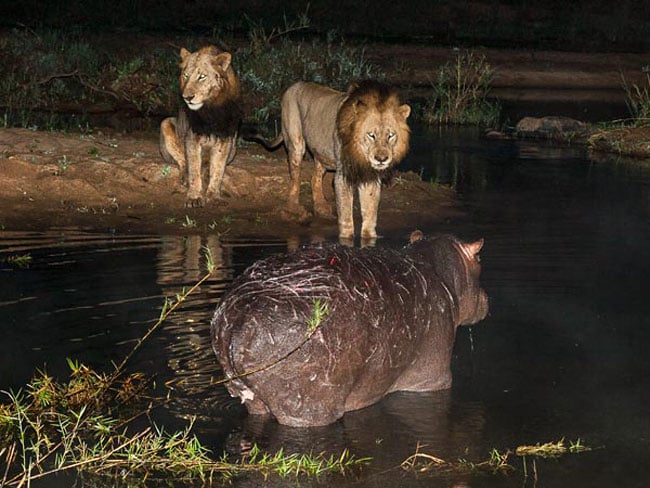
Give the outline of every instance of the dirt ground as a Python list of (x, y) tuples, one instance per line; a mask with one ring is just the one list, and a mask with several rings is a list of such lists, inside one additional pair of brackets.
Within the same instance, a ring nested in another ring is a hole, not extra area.
[[(113, 133), (98, 129), (89, 135), (29, 131), (24, 129), (0, 129), (0, 228), (6, 230), (36, 230), (71, 227), (94, 231), (164, 234), (205, 232), (226, 232), (236, 237), (272, 235), (279, 237), (306, 234), (336, 235), (336, 222), (316, 220), (303, 225), (280, 218), (288, 181), (284, 149), (269, 153), (257, 145), (241, 144), (235, 161), (228, 167), (223, 186), (225, 198), (198, 209), (185, 208), (185, 190), (180, 181), (177, 168), (166, 165), (159, 155), (157, 134)], [(537, 96), (539, 100), (596, 96), (599, 100), (622, 99), (621, 72), (631, 82), (642, 82), (640, 67), (648, 60), (641, 54), (603, 54), (528, 52), (509, 50), (486, 50), (485, 54), (495, 71), (495, 89), (515, 102)], [(423, 182), (415, 174), (402, 174), (382, 195), (378, 229), (380, 233), (410, 229), (460, 214), (453, 191)], [(454, 49), (375, 45), (367, 48), (367, 57), (387, 70), (391, 82), (412, 87), (425, 86), (442, 62), (453, 59)], [(309, 179), (311, 163), (304, 164), (302, 198), (307, 205), (310, 199)]]
[[(156, 134), (132, 135), (96, 133), (87, 135), (39, 132), (22, 129), (1, 129), (0, 134), (0, 224), (4, 230), (36, 230), (73, 227), (95, 231), (165, 234), (208, 232), (218, 232), (236, 236), (271, 235), (281, 237), (292, 235), (323, 233), (336, 235), (336, 221), (316, 220), (303, 224), (284, 220), (279, 216), (288, 183), (288, 173), (283, 149), (270, 154), (256, 145), (245, 145), (239, 149), (236, 159), (227, 169), (223, 184), (224, 199), (209, 203), (204, 208), (185, 208), (185, 190), (176, 167), (165, 164), (159, 154)], [(406, 220), (413, 227), (456, 214), (454, 207), (455, 197), (452, 191), (422, 182), (417, 175), (408, 173), (396, 178), (392, 187), (384, 189), (381, 205), (380, 229), (386, 232), (396, 228), (403, 228)], [(307, 206), (310, 198), (309, 178), (311, 165), (308, 160), (304, 166), (302, 198)], [(329, 191), (329, 198), (332, 202), (331, 173), (325, 186)]]

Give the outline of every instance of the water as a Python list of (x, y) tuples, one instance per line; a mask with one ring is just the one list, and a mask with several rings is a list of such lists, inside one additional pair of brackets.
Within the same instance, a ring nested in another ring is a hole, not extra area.
[[(457, 187), (467, 216), (424, 231), (451, 231), (465, 238), (484, 237), (482, 283), (490, 298), (491, 313), (482, 323), (458, 331), (453, 363), (454, 383), (451, 391), (426, 394), (396, 394), (369, 408), (348, 414), (333, 426), (314, 429), (292, 429), (248, 417), (236, 400), (230, 398), (224, 388), (209, 385), (221, 375), (210, 346), (208, 323), (215, 305), (231, 280), (256, 259), (287, 249), (286, 241), (241, 242), (209, 236), (111, 236), (87, 234), (64, 229), (41, 234), (0, 232), (0, 299), (4, 336), (0, 344), (0, 388), (25, 385), (35, 369), (45, 367), (50, 374), (65, 375), (67, 356), (104, 371), (123, 358), (157, 318), (164, 296), (172, 296), (196, 282), (206, 272), (201, 246), (210, 247), (219, 271), (137, 352), (129, 369), (155, 373), (158, 383), (173, 382), (173, 401), (155, 414), (169, 429), (180, 429), (195, 415), (198, 436), (218, 453), (254, 440), (267, 450), (339, 451), (347, 446), (356, 456), (373, 456), (373, 463), (356, 476), (334, 481), (342, 486), (534, 486), (532, 461), (527, 462), (529, 478), (524, 478), (522, 458), (509, 458), (516, 471), (509, 475), (477, 478), (458, 476), (417, 477), (398, 468), (401, 462), (415, 451), (417, 441), (427, 445), (424, 451), (444, 459), (486, 460), (493, 447), (503, 452), (519, 445), (578, 439), (599, 450), (535, 463), (539, 486), (645, 486), (650, 437), (650, 356), (646, 351), (650, 338), (647, 276), (650, 270), (650, 166), (613, 161), (590, 162), (581, 147), (563, 148), (542, 142), (481, 140), (469, 131), (436, 133), (417, 133), (407, 165), (430, 179)], [(25, 270), (5, 263), (5, 257), (28, 252), (33, 258)], [(383, 240), (379, 245), (398, 245), (394, 240)], [(279, 485), (296, 486), (291, 479)]]

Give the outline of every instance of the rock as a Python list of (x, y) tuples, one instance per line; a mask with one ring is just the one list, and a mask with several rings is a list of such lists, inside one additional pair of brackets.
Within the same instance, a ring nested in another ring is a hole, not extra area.
[(574, 134), (585, 135), (588, 131), (588, 124), (568, 117), (558, 116), (546, 116), (541, 118), (533, 117), (524, 117), (516, 124), (516, 132), (519, 137), (532, 137), (551, 138), (576, 135)]

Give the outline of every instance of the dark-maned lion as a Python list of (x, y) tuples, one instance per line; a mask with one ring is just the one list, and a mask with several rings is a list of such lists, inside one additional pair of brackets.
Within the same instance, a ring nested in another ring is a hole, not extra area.
[(235, 156), (237, 134), (241, 118), (239, 81), (232, 67), (230, 53), (221, 51), (216, 46), (205, 46), (195, 52), (190, 52), (183, 47), (180, 51), (180, 89), (182, 98), (178, 116), (164, 119), (161, 124), (160, 139), (160, 150), (164, 160), (170, 164), (178, 164), (182, 178), (187, 180), (188, 188), (186, 206), (191, 207), (202, 206), (204, 202), (203, 193), (202, 161), (206, 158), (209, 162), (209, 177), (204, 199), (220, 198), (222, 181), (226, 166)]
[(300, 220), (306, 219), (310, 214), (299, 203), (300, 171), (304, 154), (308, 150), (314, 158), (315, 167), (311, 183), (315, 214), (323, 216), (331, 216), (331, 209), (324, 197), (322, 186), (323, 177), (327, 169), (335, 169), (335, 189), (338, 218), (339, 236), (343, 241), (354, 237), (353, 208), (354, 192), (358, 190), (362, 219), (361, 236), (364, 240), (377, 238), (376, 227), (382, 175), (404, 158), (408, 150), (410, 132), (406, 121), (410, 113), (409, 105), (401, 104), (397, 92), (387, 85), (376, 81), (367, 80), (351, 84), (346, 94), (315, 83), (298, 82), (288, 88), (282, 98), (282, 132), (275, 140), (264, 145), (271, 149), (283, 142), (287, 150), (290, 172), (290, 184), (286, 211)]

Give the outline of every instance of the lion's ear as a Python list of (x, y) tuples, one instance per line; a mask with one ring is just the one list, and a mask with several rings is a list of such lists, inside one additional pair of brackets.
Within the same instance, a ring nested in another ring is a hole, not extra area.
[(213, 60), (213, 64), (216, 69), (224, 72), (228, 69), (231, 63), (232, 57), (229, 52), (222, 52), (217, 55)]
[(185, 61), (186, 58), (191, 54), (190, 51), (183, 47), (180, 50), (180, 55), (181, 61)]
[(408, 104), (404, 104), (400, 106), (398, 110), (400, 115), (406, 120), (409, 116), (411, 112), (411, 108)]

